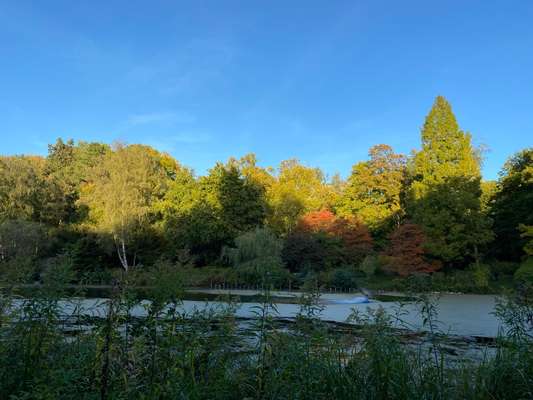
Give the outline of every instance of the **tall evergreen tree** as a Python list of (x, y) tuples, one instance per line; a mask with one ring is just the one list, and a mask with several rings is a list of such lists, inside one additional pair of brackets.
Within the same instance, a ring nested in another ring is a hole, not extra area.
[(421, 132), (422, 150), (415, 155), (414, 164), (415, 180), (421, 183), (413, 185), (413, 188), (418, 189), (422, 192), (430, 185), (436, 183), (441, 183), (451, 177), (480, 178), (480, 158), (478, 153), (471, 143), (471, 135), (462, 131), (459, 126), (450, 104), (444, 97), (438, 96), (427, 116)]
[(449, 104), (444, 97), (438, 96), (422, 128), (422, 149), (415, 154), (410, 167), (411, 183), (407, 199), (408, 211), (414, 222), (423, 227), (428, 239), (426, 246), (430, 255), (449, 264), (463, 263), (469, 260), (478, 259), (480, 247), (491, 240), (490, 221), (481, 213), (480, 162), (479, 154), (472, 145), (470, 134), (463, 132), (460, 128)]

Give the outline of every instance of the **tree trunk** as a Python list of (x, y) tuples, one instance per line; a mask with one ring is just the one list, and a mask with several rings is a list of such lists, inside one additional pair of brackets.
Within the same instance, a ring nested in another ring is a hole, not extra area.
[(127, 257), (126, 248), (125, 242), (123, 238), (121, 238), (119, 243), (117, 243), (117, 252), (118, 256), (123, 268), (124, 268), (127, 273), (129, 268)]

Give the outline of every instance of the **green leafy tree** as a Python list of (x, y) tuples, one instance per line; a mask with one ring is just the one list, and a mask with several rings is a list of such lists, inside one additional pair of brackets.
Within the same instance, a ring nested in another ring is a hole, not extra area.
[(207, 263), (219, 256), (222, 246), (228, 245), (239, 235), (264, 224), (266, 206), (263, 187), (255, 181), (244, 176), (236, 163), (231, 160), (225, 165), (220, 163), (210, 170), (208, 175), (199, 179), (195, 179), (191, 171), (182, 169), (171, 183), (162, 203), (163, 224), (174, 253), (179, 249), (187, 248), (198, 255), (200, 263)]
[(232, 237), (252, 229), (263, 224), (265, 216), (266, 205), (265, 200), (264, 188), (252, 181), (245, 178), (237, 167), (232, 164), (224, 165), (219, 163), (212, 168), (207, 176), (200, 179), (200, 185), (205, 196), (215, 207), (219, 209), (219, 216)]
[(0, 282), (9, 284), (25, 283), (30, 282), (34, 276), (36, 268), (36, 260), (44, 255), (49, 247), (47, 233), (42, 224), (36, 222), (21, 220), (7, 220), (0, 223)]
[(529, 257), (533, 257), (533, 225), (529, 225), (529, 226), (521, 224), (519, 228), (521, 232), (521, 237), (527, 240), (527, 241), (524, 246), (524, 250), (525, 254)]
[(46, 232), (40, 224), (35, 222), (20, 220), (8, 220), (0, 223), (0, 262), (18, 258), (27, 257), (33, 258), (38, 256), (46, 246)]
[(267, 189), (271, 187), (275, 180), (273, 168), (269, 167), (265, 168), (261, 167), (257, 164), (258, 160), (255, 154), (249, 153), (239, 159), (230, 159), (227, 165), (233, 165), (237, 167), (245, 179), (266, 191)]
[(14, 156), (0, 158), (0, 220), (13, 219), (20, 219), (57, 225), (64, 219), (65, 205), (62, 193), (55, 179), (48, 179), (44, 174), (44, 159), (38, 157)]
[(427, 238), (426, 247), (430, 255), (447, 263), (464, 263), (467, 258), (479, 258), (479, 248), (491, 240), (490, 222), (481, 211), (480, 164), (479, 155), (472, 145), (470, 134), (462, 132), (459, 127), (450, 105), (443, 97), (438, 96), (422, 128), (422, 149), (415, 154), (410, 170), (411, 176), (411, 183), (407, 201), (409, 213), (413, 221), (423, 227)]
[(274, 181), (267, 189), (267, 197), (269, 204), (269, 214), (267, 218), (267, 225), (280, 234), (285, 234), (293, 230), (301, 216), (310, 211), (317, 211), (324, 208), (329, 208), (335, 201), (336, 193), (333, 187), (327, 184), (325, 177), (321, 170), (318, 168), (307, 167), (301, 164), (296, 160), (286, 160), (281, 163)]
[(491, 209), (493, 199), (498, 190), (497, 181), (481, 181), (481, 195), (480, 200), (481, 208), (482, 212), (488, 215)]
[(281, 257), (282, 243), (270, 229), (263, 227), (245, 233), (239, 236), (235, 240), (235, 247), (226, 247), (223, 251), (223, 256), (240, 272), (250, 275), (263, 282), (267, 281), (267, 274), (279, 274), (282, 267), (282, 261)]
[(74, 221), (78, 214), (77, 203), (79, 197), (81, 185), (88, 180), (88, 175), (93, 167), (100, 163), (105, 154), (110, 150), (108, 145), (97, 143), (80, 142), (76, 145), (72, 139), (65, 142), (59, 137), (55, 143), (48, 146), (48, 155), (46, 159), (45, 170), (45, 174), (57, 183), (63, 194), (66, 205), (66, 218), (70, 221)]
[(168, 171), (163, 164), (161, 154), (146, 146), (136, 145), (125, 146), (118, 144), (113, 152), (108, 152), (102, 160), (100, 164), (94, 167), (89, 182), (82, 187), (80, 202), (89, 208), (89, 224), (99, 232), (110, 235), (114, 240), (118, 257), (123, 268), (127, 271), (136, 264), (137, 252), (132, 255), (128, 248), (135, 243), (141, 233), (155, 223), (155, 206), (161, 199), (168, 185)]
[(342, 216), (356, 216), (372, 229), (376, 229), (384, 225), (398, 225), (402, 212), (400, 197), (404, 181), (406, 159), (404, 155), (394, 153), (390, 146), (382, 144), (371, 148), (369, 152), (370, 160), (355, 164), (337, 208), (338, 214)]
[(478, 178), (480, 174), (480, 165), (479, 152), (472, 146), (470, 134), (464, 132), (460, 129), (455, 116), (450, 105), (444, 97), (438, 95), (432, 108), (427, 116), (421, 133), (422, 143), (422, 150), (416, 153), (414, 159), (414, 167), (415, 183), (412, 189), (422, 192), (432, 183), (440, 183), (450, 177), (461, 177)]
[(492, 200), (490, 214), (494, 221), (494, 230), (496, 237), (495, 241), (498, 245), (494, 247), (493, 252), (496, 257), (512, 261), (519, 261), (523, 255), (523, 250), (528, 238), (520, 235), (519, 225), (533, 226), (533, 148), (528, 148), (517, 153), (506, 162), (501, 172), (497, 185), (497, 191)]

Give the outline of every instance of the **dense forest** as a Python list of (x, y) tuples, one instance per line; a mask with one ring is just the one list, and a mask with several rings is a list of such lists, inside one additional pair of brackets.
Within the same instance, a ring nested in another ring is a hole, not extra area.
[(216, 266), (239, 272), (239, 279), (252, 282), (266, 271), (284, 281), (288, 275), (303, 277), (329, 274), (332, 284), (341, 286), (354, 277), (377, 275), (402, 278), (417, 275), (472, 279), (480, 285), (504, 275), (513, 276), (515, 281), (533, 280), (533, 236), (533, 148), (525, 149), (511, 156), (502, 168), (498, 181), (484, 181), (481, 176), (482, 152), (472, 144), (471, 134), (461, 130), (446, 98), (437, 97), (421, 128), (421, 148), (408, 155), (398, 154), (387, 144), (378, 144), (369, 149), (369, 160), (357, 162), (346, 181), (337, 176), (328, 178), (319, 168), (306, 166), (295, 159), (282, 161), (277, 168), (260, 167), (254, 154), (217, 163), (203, 176), (196, 176), (192, 170), (169, 155), (144, 145), (116, 143), (112, 145), (59, 139), (50, 145), (47, 157), (22, 155), (0, 157), (0, 274), (26, 270), (32, 281), (41, 279), (49, 265), (60, 262), (69, 262), (77, 273), (72, 281), (107, 282), (116, 271), (147, 270), (161, 262), (197, 269)]

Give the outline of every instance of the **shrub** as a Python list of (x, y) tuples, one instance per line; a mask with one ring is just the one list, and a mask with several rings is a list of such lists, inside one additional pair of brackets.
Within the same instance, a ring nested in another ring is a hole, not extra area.
[(522, 263), (519, 269), (515, 272), (514, 277), (515, 281), (519, 282), (520, 283), (533, 283), (533, 257), (530, 257)]
[(503, 261), (495, 261), (490, 262), (491, 274), (497, 278), (498, 278), (504, 275), (513, 276), (516, 271), (520, 266), (520, 264), (515, 262)]
[(0, 223), (0, 262), (9, 260), (10, 258), (25, 257), (36, 257), (42, 254), (42, 250), (48, 245), (46, 233), (40, 224), (33, 222), (21, 220), (8, 220)]
[(69, 253), (64, 253), (48, 259), (47, 259), (40, 275), (42, 282), (49, 285), (55, 284), (58, 282), (62, 282), (65, 284), (72, 283), (75, 277), (73, 256)]
[(289, 234), (284, 242), (284, 244), (281, 255), (284, 263), (292, 272), (299, 272), (309, 270), (313, 270), (317, 271), (325, 269), (325, 252), (323, 247), (316, 238), (312, 234), (304, 232), (297, 232)]
[(10, 284), (23, 284), (32, 282), (34, 280), (36, 273), (36, 267), (34, 258), (30, 256), (19, 256), (0, 263), (0, 282)]
[(108, 285), (112, 283), (113, 277), (112, 271), (110, 269), (98, 268), (99, 269), (85, 271), (81, 273), (79, 278), (79, 282), (83, 284), (94, 285), (104, 285), (102, 284)]
[(368, 255), (370, 256), (366, 256), (360, 265), (360, 269), (367, 277), (371, 277), (375, 275), (379, 271), (380, 267), (380, 262), (378, 257), (373, 255)]
[(491, 272), (489, 266), (485, 264), (475, 264), (469, 268), (469, 272), (471, 273), (474, 283), (477, 288), (488, 288), (491, 277)]
[(329, 275), (329, 285), (332, 287), (344, 289), (357, 288), (357, 276), (356, 272), (352, 269), (346, 268), (337, 268), (332, 271)]
[(183, 284), (181, 275), (180, 266), (165, 259), (159, 259), (149, 270), (148, 275), (148, 284), (151, 289), (147, 291), (151, 299), (161, 304), (170, 301), (174, 302), (181, 297), (183, 290)]
[(278, 265), (279, 266), (273, 266), (269, 268), (265, 275), (260, 271), (255, 268), (246, 266), (238, 268), (234, 270), (233, 279), (228, 273), (225, 277), (225, 282), (230, 282), (233, 280), (234, 283), (253, 285), (262, 284), (266, 281), (268, 284), (276, 286), (286, 286), (291, 279), (290, 272), (284, 268)]

